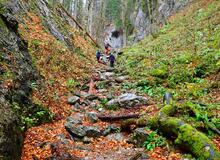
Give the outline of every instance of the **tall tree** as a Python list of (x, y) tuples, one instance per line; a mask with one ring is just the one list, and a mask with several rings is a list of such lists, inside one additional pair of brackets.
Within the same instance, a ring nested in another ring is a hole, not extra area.
[(122, 5), (120, 6), (122, 6), (121, 11), (122, 12), (121, 15), (122, 23), (123, 37), (123, 46), (126, 46), (127, 42), (126, 44), (127, 40), (127, 34), (126, 19), (127, 5), (127, 1), (122, 1)]

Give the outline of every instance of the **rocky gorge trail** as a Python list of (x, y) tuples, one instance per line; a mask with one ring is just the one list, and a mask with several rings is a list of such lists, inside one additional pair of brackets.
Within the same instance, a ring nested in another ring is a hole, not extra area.
[[(108, 0), (86, 1), (84, 7), (76, 0), (65, 1), (57, 0), (40, 0), (36, 1), (20, 0), (12, 1), (0, 0), (0, 139), (0, 160), (95, 160), (138, 160), (142, 159), (159, 160), (220, 160), (220, 154), (220, 24), (220, 4), (218, 0), (208, 0), (184, 1), (180, 0), (164, 1), (146, 1), (140, 0), (134, 1)], [(118, 46), (126, 46), (112, 51), (114, 55), (118, 52), (116, 68), (112, 68), (96, 62), (95, 54), (98, 49), (97, 46), (102, 46), (103, 42), (108, 43), (114, 48)], [(110, 34), (105, 36), (105, 30)], [(100, 24), (98, 28), (93, 25)]]
[[(77, 90), (74, 90), (71, 95), (68, 95), (66, 101), (70, 106), (69, 115), (58, 121), (54, 120), (52, 124), (46, 124), (29, 129), (26, 133), (26, 137), (23, 149), (22, 160), (31, 159), (37, 160), (40, 159), (58, 159), (63, 160), (67, 159), (74, 160), (107, 160), (105, 159), (114, 160), (132, 160), (159, 159), (164, 160), (168, 159), (173, 160), (177, 160), (182, 159), (182, 151), (173, 148), (172, 142), (163, 144), (161, 137), (157, 137), (157, 142), (162, 144), (151, 148), (148, 152), (144, 147), (145, 141), (152, 137), (150, 144), (155, 145), (153, 141), (155, 132), (144, 127), (150, 123), (145, 120), (150, 121), (150, 117), (156, 117), (161, 124), (159, 128), (164, 133), (170, 135), (181, 134), (185, 135), (184, 131), (179, 131), (178, 127), (184, 127), (185, 123), (175, 118), (158, 117), (156, 116), (164, 114), (171, 115), (174, 110), (169, 108), (169, 104), (160, 110), (153, 101), (146, 95), (140, 96), (133, 90), (121, 87), (126, 81), (130, 81), (128, 76), (123, 74), (112, 68), (107, 67), (103, 65), (103, 67), (94, 70), (93, 74), (89, 80)], [(200, 151), (196, 150), (190, 150), (194, 155), (201, 151), (208, 154), (211, 149), (210, 155), (218, 157), (218, 152), (210, 141), (200, 133), (195, 130), (187, 124), (189, 131), (185, 134), (192, 134), (190, 128), (194, 132), (196, 140), (183, 138), (184, 144), (190, 143), (189, 149), (195, 145), (207, 145), (211, 147), (203, 151), (202, 146)], [(174, 126), (176, 122), (170, 123), (170, 121), (177, 121), (177, 126)]]
[[(112, 159), (121, 159), (125, 160), (129, 159), (133, 160), (138, 159), (152, 159), (156, 158), (167, 159), (179, 159), (180, 157), (179, 153), (159, 147), (154, 150), (154, 152), (145, 153), (142, 147), (145, 140), (149, 133), (143, 128), (136, 128), (135, 125), (130, 128), (126, 127), (123, 128), (121, 121), (129, 118), (138, 118), (142, 114), (154, 115), (158, 110), (154, 104), (146, 97), (137, 95), (133, 92), (125, 89), (121, 91), (121, 86), (124, 82), (129, 80), (128, 76), (114, 73), (114, 69), (105, 66), (96, 70), (95, 70), (90, 81), (84, 85), (79, 90), (68, 96), (67, 101), (71, 108), (69, 116), (59, 121), (55, 121), (51, 124), (47, 124), (32, 128), (27, 131), (23, 151), (22, 160), (31, 159), (86, 159), (90, 160), (95, 159), (99, 160)], [(135, 139), (134, 134), (140, 138)]]
[[(127, 80), (127, 76), (116, 76), (113, 69), (104, 67), (103, 69), (99, 69), (95, 71), (90, 81), (81, 88), (81, 90), (76, 91), (67, 98), (67, 103), (71, 106), (70, 115), (63, 120), (55, 121), (51, 124), (47, 124), (40, 126), (42, 130), (42, 134), (35, 134), (39, 127), (33, 128), (26, 133), (26, 139), (23, 150), (22, 159), (40, 159), (44, 158), (53, 159), (106, 159), (126, 159), (131, 158), (140, 152), (144, 152), (143, 148), (133, 148), (133, 145), (127, 143), (129, 137), (129, 133), (122, 130), (119, 120), (126, 118), (138, 117), (147, 107), (148, 99), (131, 93), (127, 93), (120, 95), (120, 86), (123, 81)], [(121, 108), (113, 108), (117, 102)], [(114, 90), (116, 91), (113, 95), (109, 90)], [(30, 149), (34, 144), (35, 148)], [(117, 95), (119, 98), (114, 99)], [(46, 134), (46, 138), (43, 134)]]

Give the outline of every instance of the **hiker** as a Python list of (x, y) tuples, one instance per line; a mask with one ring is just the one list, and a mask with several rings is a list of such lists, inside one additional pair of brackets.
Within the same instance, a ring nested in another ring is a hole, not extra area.
[(99, 64), (100, 62), (101, 52), (99, 50), (96, 52), (96, 57)]
[(115, 61), (116, 60), (114, 55), (111, 53), (110, 54), (109, 59), (110, 63), (110, 67), (112, 67), (113, 69)]
[(105, 45), (105, 54), (108, 55), (110, 50), (111, 45), (110, 47), (109, 43), (108, 43), (106, 44)]

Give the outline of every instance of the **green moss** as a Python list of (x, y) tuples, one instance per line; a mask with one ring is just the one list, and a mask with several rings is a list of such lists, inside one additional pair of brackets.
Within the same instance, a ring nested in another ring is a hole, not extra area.
[(201, 160), (205, 160), (209, 159), (212, 160), (216, 160), (220, 159), (220, 154), (219, 152), (210, 139), (203, 134), (204, 133), (199, 132), (191, 126), (187, 124), (185, 124), (179, 127), (179, 132), (178, 137), (175, 142), (177, 144), (181, 144), (182, 147), (191, 151), (197, 158)]
[(148, 127), (155, 129), (159, 128), (158, 120), (158, 116), (154, 116), (154, 117), (149, 118), (146, 124), (147, 124)]
[[(186, 149), (192, 153), (198, 158), (202, 160), (204, 160), (211, 159), (216, 160), (220, 158), (220, 154), (218, 150), (217, 150), (215, 146), (209, 138), (202, 133), (198, 131), (190, 125), (177, 118), (173, 117), (168, 117), (168, 115), (172, 115), (175, 111), (175, 108), (169, 105), (167, 105), (160, 110), (159, 113), (148, 121), (148, 125), (149, 125), (154, 128), (154, 127), (159, 128), (165, 134), (169, 136), (176, 137), (175, 143)], [(196, 115), (198, 111), (190, 105), (184, 105), (186, 106), (195, 113)]]
[(151, 70), (151, 73), (149, 73), (153, 76), (161, 78), (166, 78), (168, 74), (167, 70), (163, 68), (159, 68)]
[(167, 105), (161, 109), (156, 115), (157, 116), (152, 117), (148, 119), (148, 118), (144, 117), (149, 120), (147, 121), (147, 125), (152, 127), (155, 128), (160, 128), (159, 122), (162, 117), (168, 118), (166, 117), (169, 115), (173, 115), (173, 114), (175, 111), (175, 107), (174, 107), (171, 105)]
[(143, 126), (147, 125), (147, 118), (146, 117), (143, 117), (139, 118), (136, 122), (138, 126)]
[(163, 114), (169, 116), (173, 115), (176, 109), (174, 106), (170, 105), (167, 105), (163, 107), (159, 112), (161, 114)]
[(163, 117), (159, 119), (159, 121), (160, 127), (163, 132), (169, 136), (174, 136), (178, 135), (179, 129), (179, 127), (183, 124), (185, 123), (181, 120), (177, 118), (171, 117)]
[(194, 104), (190, 102), (186, 102), (182, 104), (177, 107), (178, 113), (182, 114), (183, 115), (195, 116), (196, 115), (200, 113), (194, 106)]

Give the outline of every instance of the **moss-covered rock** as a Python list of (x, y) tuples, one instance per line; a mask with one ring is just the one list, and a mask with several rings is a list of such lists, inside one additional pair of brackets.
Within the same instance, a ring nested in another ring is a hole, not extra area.
[(196, 129), (191, 126), (187, 124), (184, 124), (179, 127), (178, 137), (175, 141), (175, 143), (194, 154), (197, 158), (201, 160), (205, 160), (209, 159), (212, 160), (216, 160), (220, 159), (220, 153), (211, 140), (206, 136), (202, 133), (197, 131)]
[[(169, 117), (171, 116), (175, 113), (176, 109), (177, 108), (170, 105), (167, 105), (161, 109), (155, 116), (150, 118), (146, 117), (145, 118), (146, 122), (147, 120), (147, 125), (154, 129), (158, 129), (165, 135), (170, 138), (175, 140), (175, 144), (179, 145), (181, 147), (185, 150), (189, 151), (199, 159), (204, 160), (210, 159), (211, 160), (216, 160), (220, 158), (220, 153), (213, 143), (208, 137), (180, 119), (175, 117)], [(196, 109), (194, 114), (198, 114), (197, 113)]]

